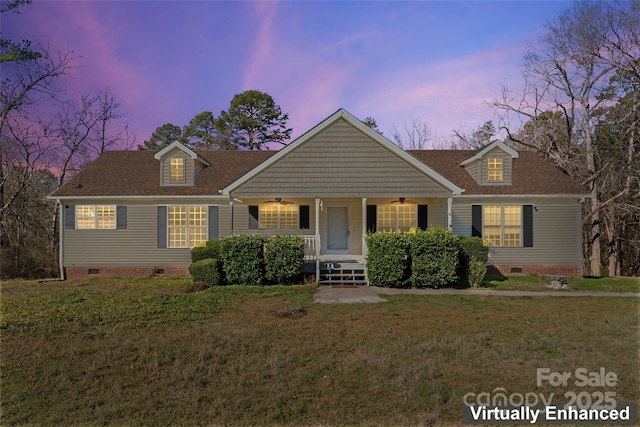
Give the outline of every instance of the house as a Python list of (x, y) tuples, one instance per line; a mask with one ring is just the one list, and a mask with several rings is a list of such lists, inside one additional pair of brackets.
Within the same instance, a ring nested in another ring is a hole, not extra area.
[(60, 263), (64, 277), (111, 276), (186, 275), (190, 260), (190, 248), (209, 239), (247, 233), (304, 235), (308, 260), (314, 261), (319, 278), (321, 263), (329, 260), (362, 267), (366, 260), (365, 234), (376, 231), (405, 231), (413, 227), (443, 226), (462, 236), (482, 236), (490, 246), (490, 265), (504, 274), (531, 273), (576, 277), (582, 275), (581, 203), (588, 195), (585, 190), (534, 152), (517, 151), (497, 141), (480, 150), (403, 150), (341, 108), (280, 151), (194, 151), (176, 142), (160, 151), (106, 152), (50, 195), (60, 206)]

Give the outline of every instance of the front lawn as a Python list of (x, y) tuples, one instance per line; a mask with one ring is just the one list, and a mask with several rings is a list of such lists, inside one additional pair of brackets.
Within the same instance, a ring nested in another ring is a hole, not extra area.
[[(640, 278), (636, 277), (604, 277), (600, 278), (579, 278), (581, 279), (570, 278), (566, 279), (570, 287), (570, 290), (587, 291), (610, 292), (640, 292)], [(527, 275), (525, 276), (491, 277), (486, 277), (484, 288), (499, 290), (547, 291), (551, 291), (546, 286), (550, 283), (550, 279), (545, 276)]]
[(220, 287), (194, 293), (183, 293), (190, 285), (189, 279), (156, 279), (122, 280), (113, 279), (44, 283), (14, 282), (2, 283), (1, 425), (64, 425), (460, 425), (464, 394), (490, 392), (501, 386), (509, 393), (538, 392), (562, 397), (566, 391), (605, 391), (590, 388), (536, 386), (536, 368), (573, 372), (581, 366), (596, 372), (601, 366), (618, 374), (619, 382), (612, 390), (620, 401), (640, 401), (638, 342), (640, 327), (640, 300), (633, 298), (532, 298), (435, 296), (384, 296), (389, 301), (377, 304), (313, 305), (313, 286), (273, 287)]

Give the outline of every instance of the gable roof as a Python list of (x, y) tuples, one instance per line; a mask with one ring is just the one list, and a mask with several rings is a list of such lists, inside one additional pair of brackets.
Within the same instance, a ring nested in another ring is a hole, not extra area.
[(501, 142), (497, 140), (485, 147), (470, 157), (461, 162), (460, 165), (464, 166), (475, 161), (480, 159), (486, 154), (495, 148), (498, 148), (508, 154), (514, 159), (518, 158), (519, 152)]
[(155, 158), (157, 151), (141, 150), (139, 151), (109, 151), (104, 153), (50, 195), (50, 198), (141, 196), (219, 196), (219, 190), (240, 176), (275, 154), (275, 151), (196, 151), (197, 156), (210, 164), (202, 173), (193, 186), (160, 186), (160, 163)]
[(516, 152), (520, 155), (512, 160), (512, 185), (479, 185), (462, 165), (462, 162), (478, 153), (474, 150), (407, 150), (412, 156), (429, 166), (448, 179), (465, 189), (464, 196), (481, 195), (569, 195), (583, 197), (588, 197), (587, 190), (535, 152), (527, 151)]
[(447, 189), (454, 194), (461, 194), (464, 190), (425, 164), (421, 162), (396, 145), (379, 133), (369, 127), (345, 110), (341, 108), (295, 140), (259, 166), (249, 171), (227, 186), (222, 190), (222, 194), (228, 195), (232, 191), (256, 176), (269, 167), (309, 140), (341, 119), (345, 121), (369, 137), (370, 139), (379, 144)]

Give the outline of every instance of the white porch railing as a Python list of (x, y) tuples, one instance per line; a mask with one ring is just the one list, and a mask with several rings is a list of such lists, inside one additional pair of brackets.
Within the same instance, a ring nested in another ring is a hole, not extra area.
[(319, 247), (319, 239), (317, 239), (315, 235), (304, 235), (304, 259), (310, 261), (316, 260), (317, 256), (317, 250)]

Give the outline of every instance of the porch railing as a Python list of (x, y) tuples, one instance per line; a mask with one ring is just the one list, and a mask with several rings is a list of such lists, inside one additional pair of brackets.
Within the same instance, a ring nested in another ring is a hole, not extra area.
[(304, 259), (308, 261), (313, 261), (317, 259), (317, 255), (319, 246), (319, 238), (314, 235), (304, 235)]

